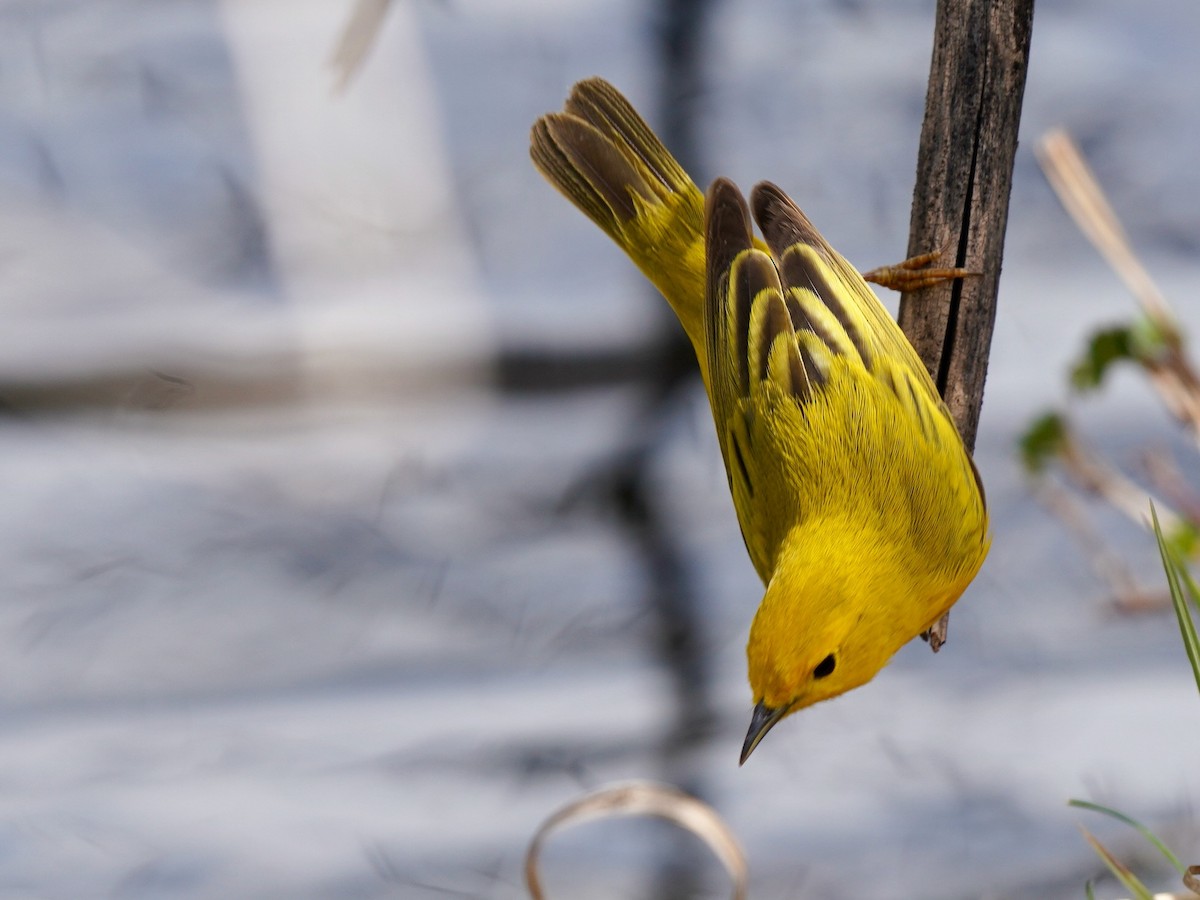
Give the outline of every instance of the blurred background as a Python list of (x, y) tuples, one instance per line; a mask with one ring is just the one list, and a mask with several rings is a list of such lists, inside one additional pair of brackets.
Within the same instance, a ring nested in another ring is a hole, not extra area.
[[(903, 256), (932, 36), (933, 0), (656, 0), (409, 0), (381, 5), (377, 40), (343, 87), (331, 60), (356, 6), (347, 0), (0, 0), (0, 458), (6, 497), (0, 509), (0, 897), (212, 898), (522, 897), (521, 860), (532, 831), (557, 806), (614, 778), (664, 778), (713, 802), (745, 844), (755, 898), (1074, 898), (1101, 866), (1075, 827), (1084, 820), (1132, 864), (1140, 850), (1130, 831), (1065, 807), (1070, 796), (1105, 802), (1149, 822), (1187, 855), (1197, 847), (1196, 697), (1171, 614), (1118, 615), (1078, 546), (1030, 497), (1014, 448), (1030, 419), (1066, 398), (1064, 372), (1093, 327), (1131, 314), (1132, 301), (1057, 205), (1029, 150), (1045, 128), (1062, 123), (1078, 138), (1149, 266), (1190, 325), (1200, 246), (1199, 8), (1191, 1), (1039, 0), (993, 352), (977, 452), (993, 515), (992, 555), (952, 616), (949, 644), (936, 658), (918, 641), (867, 687), (788, 720), (738, 769), (751, 704), (742, 647), (761, 589), (743, 551), (702, 391), (681, 354), (667, 309), (603, 235), (541, 181), (527, 159), (527, 129), (582, 77), (600, 73), (625, 91), (697, 176), (779, 182), (854, 265), (867, 269)], [(553, 840), (544, 878), (554, 897), (727, 896), (725, 877), (690, 841), (653, 822), (596, 824)], [(1194, 484), (1196, 461), (1141, 378), (1118, 372), (1101, 398), (1072, 408), (1092, 443), (1122, 462), (1148, 442), (1171, 446)], [(1095, 525), (1150, 585), (1162, 578), (1152, 540), (1114, 514), (1089, 506)]]

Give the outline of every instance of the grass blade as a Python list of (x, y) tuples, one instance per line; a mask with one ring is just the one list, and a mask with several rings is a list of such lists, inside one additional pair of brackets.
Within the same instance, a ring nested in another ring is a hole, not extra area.
[(1085, 838), (1105, 863), (1113, 875), (1125, 889), (1129, 891), (1136, 900), (1154, 900), (1153, 895), (1128, 867), (1124, 865), (1118, 860), (1085, 828), (1080, 827)]
[(1198, 691), (1200, 688), (1200, 642), (1181, 582), (1186, 585), (1193, 604), (1200, 610), (1200, 592), (1186, 567), (1169, 547), (1164, 537), (1153, 502), (1151, 505), (1152, 523), (1167, 577), (1170, 594), (1179, 624), (1185, 648), (1196, 682)]
[(1142, 823), (1116, 810), (1097, 804), (1088, 801), (1072, 799), (1068, 805), (1073, 807), (1086, 809), (1107, 815), (1135, 829), (1162, 854), (1162, 855), (1182, 876), (1185, 872), (1186, 868), (1174, 853), (1155, 835)]

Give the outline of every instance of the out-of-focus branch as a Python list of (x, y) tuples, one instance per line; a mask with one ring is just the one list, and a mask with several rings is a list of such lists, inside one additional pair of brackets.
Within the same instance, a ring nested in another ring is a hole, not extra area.
[[(1145, 317), (1132, 325), (1105, 329), (1094, 334), (1071, 378), (1079, 390), (1098, 386), (1107, 368), (1115, 361), (1128, 359), (1141, 367), (1170, 413), (1200, 441), (1200, 382), (1186, 351), (1184, 339), (1169, 304), (1134, 251), (1112, 207), (1074, 141), (1062, 129), (1052, 130), (1039, 141), (1035, 152), (1048, 181), (1074, 222), (1133, 294)], [(1159, 512), (1165, 533), (1186, 546), (1194, 540), (1199, 508), (1176, 468), (1160, 455), (1146, 454), (1146, 472), (1151, 484), (1167, 493), (1183, 514), (1177, 513), (1081, 444), (1061, 416), (1050, 416), (1040, 420), (1025, 438), (1027, 460), (1039, 471), (1038, 455), (1048, 448), (1066, 476), (1079, 490), (1100, 498), (1139, 525), (1148, 528), (1148, 498)], [(1133, 604), (1121, 601), (1123, 576), (1114, 577), (1113, 555), (1100, 548), (1100, 541), (1065, 490), (1051, 487), (1043, 481), (1035, 487), (1035, 495), (1066, 524), (1088, 553), (1097, 572), (1117, 588), (1118, 604), (1127, 610), (1162, 607), (1153, 598), (1132, 592)]]
[[(1067, 419), (1061, 413), (1041, 416), (1028, 430), (1021, 440), (1022, 459), (1033, 478), (1031, 486), (1034, 498), (1061, 521), (1083, 550), (1096, 574), (1109, 585), (1117, 606), (1123, 613), (1162, 609), (1168, 598), (1165, 593), (1140, 590), (1116, 553), (1106, 546), (1076, 494), (1084, 494), (1101, 499), (1140, 526), (1148, 526), (1148, 499), (1162, 512), (1160, 519), (1169, 541), (1185, 547), (1191, 540), (1193, 519), (1182, 517), (1091, 450), (1077, 437)], [(1160, 461), (1158, 478), (1170, 479), (1169, 466)], [(1048, 472), (1052, 463), (1065, 484)], [(1169, 493), (1176, 500), (1181, 494), (1177, 484)]]
[(1174, 315), (1161, 291), (1135, 253), (1111, 205), (1075, 143), (1065, 131), (1057, 129), (1046, 134), (1037, 145), (1038, 159), (1049, 182), (1075, 223), (1129, 289), (1154, 327), (1157, 339), (1153, 352), (1138, 358), (1169, 412), (1190, 431), (1195, 441), (1200, 442), (1200, 378), (1187, 355), (1185, 344)]
[(339, 38), (329, 63), (334, 72), (336, 91), (344, 91), (361, 69), (376, 42), (391, 4), (391, 0), (356, 0), (355, 6)]
[(1174, 318), (1163, 295), (1135, 253), (1114, 211), (1074, 141), (1062, 128), (1047, 132), (1036, 145), (1035, 152), (1048, 181), (1076, 225), (1124, 282), (1148, 315), (1173, 324)]
[(1058, 457), (1065, 471), (1081, 490), (1102, 499), (1135, 523), (1145, 526), (1149, 523), (1149, 503), (1154, 503), (1165, 534), (1176, 533), (1185, 523), (1162, 499), (1154, 496), (1084, 446), (1065, 426)]
[(1194, 489), (1188, 482), (1170, 454), (1165, 448), (1147, 449), (1141, 454), (1141, 464), (1150, 483), (1167, 498), (1173, 507), (1178, 510), (1181, 517), (1190, 522), (1200, 522), (1200, 501)]
[(1118, 607), (1124, 611), (1136, 611), (1150, 607), (1162, 609), (1162, 598), (1147, 599), (1145, 593), (1139, 589), (1129, 569), (1118, 554), (1112, 551), (1095, 531), (1081, 503), (1073, 493), (1054, 481), (1047, 479), (1041, 479), (1033, 485), (1033, 497), (1067, 526), (1086, 556), (1093, 570), (1107, 585)]

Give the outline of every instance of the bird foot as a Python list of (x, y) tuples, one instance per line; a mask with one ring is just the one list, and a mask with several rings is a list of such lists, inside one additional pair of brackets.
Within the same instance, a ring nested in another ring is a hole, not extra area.
[(941, 250), (912, 257), (896, 265), (880, 267), (863, 274), (864, 279), (887, 288), (901, 292), (914, 291), (943, 281), (980, 275), (982, 273), (961, 268), (932, 266), (932, 264), (947, 254), (948, 246)]

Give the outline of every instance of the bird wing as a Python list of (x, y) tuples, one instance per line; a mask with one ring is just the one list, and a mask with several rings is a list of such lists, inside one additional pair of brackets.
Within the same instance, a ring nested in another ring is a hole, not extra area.
[[(765, 444), (790, 430), (807, 428), (806, 408), (820, 399), (837, 357), (843, 361), (835, 377), (874, 378), (889, 388), (931, 445), (959, 442), (953, 422), (924, 366), (897, 325), (860, 276), (822, 237), (808, 219), (777, 186), (761, 182), (751, 193), (751, 206), (771, 253), (756, 247), (750, 223), (750, 210), (735, 184), (720, 178), (708, 190), (705, 211), (706, 271), (705, 325), (711, 403), (726, 470), (746, 545), (761, 577), (769, 579), (779, 544), (803, 513), (781, 489), (786, 480), (766, 466), (780, 454), (766, 452)], [(793, 457), (779, 464), (816, 465)], [(820, 441), (803, 441), (805, 448), (820, 447)]]
[(935, 386), (925, 366), (901, 330), (860, 275), (823, 237), (790, 198), (778, 186), (764, 181), (756, 186), (750, 196), (755, 218), (778, 264), (798, 331), (808, 325), (826, 352), (858, 359), (866, 369), (888, 379), (893, 373), (881, 371), (884, 361), (893, 364), (886, 367), (909, 373), (911, 390), (934, 404), (949, 419)]
[[(897, 323), (879, 301), (859, 272), (831, 247), (803, 213), (779, 187), (769, 182), (760, 182), (751, 193), (754, 216), (777, 263), (798, 334), (811, 349), (815, 363), (829, 362), (817, 349), (846, 356), (856, 355), (869, 372), (889, 387), (917, 421), (926, 438), (936, 444), (952, 440), (962, 445), (955, 423), (925, 365)], [(962, 450), (978, 493), (981, 512), (986, 513), (986, 499), (982, 481), (970, 453)], [(806, 336), (794, 309), (798, 307), (820, 342)]]
[[(706, 283), (704, 312), (710, 400), (730, 488), (749, 555), (763, 580), (769, 579), (780, 538), (772, 524), (787, 518), (778, 514), (778, 505), (789, 502), (784, 496), (765, 497), (775, 485), (761, 467), (763, 418), (770, 406), (754, 402), (770, 385), (803, 403), (814, 389), (812, 360), (804, 359), (802, 342), (798, 341), (778, 270), (770, 254), (755, 246), (748, 207), (740, 191), (730, 180), (717, 179), (707, 192), (705, 224)], [(771, 515), (771, 503), (776, 504), (776, 515)]]

